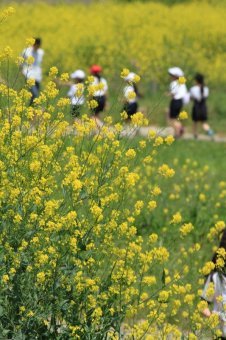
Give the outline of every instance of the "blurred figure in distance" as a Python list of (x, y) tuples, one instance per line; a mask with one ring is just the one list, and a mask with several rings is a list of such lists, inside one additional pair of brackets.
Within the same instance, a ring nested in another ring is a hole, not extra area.
[(140, 95), (138, 91), (137, 85), (135, 83), (135, 79), (136, 75), (134, 72), (130, 72), (127, 76), (124, 77), (126, 84), (123, 90), (124, 101), (124, 105), (123, 109), (127, 114), (128, 116), (127, 121), (129, 121), (131, 120), (131, 116), (135, 114), (138, 110), (138, 102), (137, 100)]
[(74, 71), (70, 76), (71, 80), (72, 78), (72, 83), (68, 83), (70, 84), (70, 88), (67, 94), (70, 99), (71, 99), (72, 111), (72, 116), (75, 117), (79, 117), (81, 113), (81, 109), (85, 102), (84, 93), (84, 84), (85, 78), (86, 76), (84, 71), (79, 69), (79, 70)]
[(205, 87), (204, 77), (202, 74), (198, 73), (195, 76), (194, 81), (195, 79), (195, 84), (190, 90), (190, 97), (193, 101), (192, 115), (193, 125), (193, 129), (194, 137), (197, 138), (198, 136), (198, 123), (201, 123), (204, 130), (209, 136), (213, 136), (214, 134), (213, 130), (212, 130), (207, 122), (208, 118), (206, 101), (209, 95), (209, 89), (206, 85)]
[(178, 120), (180, 112), (182, 111), (184, 103), (184, 99), (186, 98), (188, 92), (185, 84), (180, 84), (179, 82), (179, 78), (184, 76), (184, 74), (182, 70), (178, 67), (172, 67), (168, 69), (168, 74), (170, 75), (171, 83), (170, 81), (169, 91), (168, 95), (172, 97), (171, 98), (168, 116), (170, 125), (174, 128), (175, 133), (175, 137), (177, 138), (183, 135), (184, 131), (184, 128), (179, 120)]
[(97, 106), (96, 107), (92, 109), (93, 114), (98, 118), (99, 118), (99, 114), (105, 110), (107, 98), (108, 85), (106, 80), (102, 75), (102, 67), (98, 65), (92, 65), (90, 68), (90, 73), (94, 78), (92, 85), (96, 86), (96, 90), (94, 91), (92, 99), (93, 99), (97, 102)]
[[(35, 40), (34, 45), (23, 50), (22, 55), (25, 60), (22, 67), (22, 72), (26, 80), (33, 79), (34, 83), (35, 84), (30, 87), (30, 89), (32, 96), (30, 100), (30, 105), (33, 105), (34, 99), (38, 98), (40, 91), (40, 87), (42, 79), (42, 68), (41, 68), (44, 52), (44, 51), (41, 47), (42, 42), (40, 38), (35, 38)], [(28, 61), (30, 57), (34, 58), (32, 63), (28, 62)]]

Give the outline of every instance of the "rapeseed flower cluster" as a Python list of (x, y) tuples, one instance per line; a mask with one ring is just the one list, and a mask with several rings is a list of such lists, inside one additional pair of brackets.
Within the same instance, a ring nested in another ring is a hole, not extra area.
[[(1, 271), (0, 275), (1, 307), (0, 335), (11, 338), (25, 336), (31, 339), (42, 336), (75, 339), (119, 339), (123, 336), (128, 339), (145, 337), (149, 339), (172, 337), (178, 340), (182, 335), (192, 340), (210, 334), (220, 336), (219, 319), (214, 313), (208, 320), (202, 317), (202, 311), (206, 305), (198, 299), (204, 282), (203, 275), (209, 274), (215, 267), (212, 261), (197, 263), (203, 245), (199, 236), (203, 234), (203, 220), (209, 230), (208, 239), (211, 244), (216, 240), (225, 228), (225, 223), (221, 218), (221, 210), (224, 206), (226, 183), (220, 180), (216, 197), (219, 204), (211, 204), (213, 199), (206, 179), (209, 172), (208, 167), (200, 168), (198, 163), (188, 159), (180, 163), (176, 158), (170, 163), (159, 161), (158, 155), (174, 141), (172, 136), (163, 138), (153, 131), (146, 140), (138, 139), (132, 140), (121, 137), (122, 123), (112, 124), (111, 117), (106, 117), (103, 127), (97, 129), (95, 120), (84, 115), (71, 126), (65, 117), (68, 100), (60, 96), (54, 80), (59, 73), (57, 67), (51, 67), (48, 82), (33, 106), (28, 106), (30, 95), (28, 84), (18, 90), (8, 83), (0, 85), (1, 100), (0, 141), (0, 200), (1, 218), (0, 255)], [(131, 117), (134, 128), (147, 125), (148, 121), (140, 111)], [(217, 266), (222, 268), (226, 253), (219, 248)], [(8, 47), (2, 55), (2, 60), (11, 60), (13, 53)], [(207, 223), (203, 216), (210, 211), (213, 219)], [(67, 81), (68, 75), (63, 73), (60, 78)], [(209, 296), (214, 293), (211, 285), (208, 291)], [(88, 84), (88, 95), (94, 91)], [(125, 76), (128, 70), (123, 70), (121, 76)], [(180, 171), (175, 171), (179, 164)], [(199, 211), (194, 210), (199, 204)]]

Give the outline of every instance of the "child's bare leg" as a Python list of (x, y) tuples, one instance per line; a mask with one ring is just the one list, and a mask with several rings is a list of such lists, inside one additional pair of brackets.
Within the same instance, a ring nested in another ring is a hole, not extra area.
[(184, 132), (184, 128), (180, 121), (175, 120), (174, 127), (175, 125), (176, 137), (180, 137), (182, 136)]
[(204, 130), (209, 136), (213, 136), (214, 134), (214, 132), (209, 125), (210, 124), (204, 123), (203, 122), (203, 126), (202, 124)]
[(206, 317), (210, 317), (211, 315), (211, 313), (208, 307), (206, 308), (202, 311), (202, 314)]
[(176, 138), (177, 138), (181, 136), (182, 124), (178, 121), (175, 119), (169, 119), (169, 125), (173, 127), (174, 131), (174, 134)]
[(198, 136), (198, 124), (199, 123), (195, 122), (193, 124), (193, 133), (195, 138), (199, 137)]
[(97, 128), (101, 128), (104, 124), (99, 117), (99, 115), (93, 115), (91, 118), (95, 121), (96, 125)]
[(165, 116), (167, 125), (170, 125), (171, 127), (171, 120), (169, 116), (169, 110), (167, 107), (165, 110)]
[(202, 126), (204, 131), (207, 132), (211, 129), (210, 128), (209, 124), (205, 123), (204, 122)]

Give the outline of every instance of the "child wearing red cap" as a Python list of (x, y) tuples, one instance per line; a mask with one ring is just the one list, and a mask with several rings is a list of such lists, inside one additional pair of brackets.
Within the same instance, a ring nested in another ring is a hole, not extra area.
[(95, 116), (99, 116), (99, 113), (104, 111), (106, 105), (107, 93), (108, 89), (108, 85), (106, 79), (101, 76), (102, 70), (101, 66), (97, 65), (92, 65), (90, 69), (90, 72), (91, 74), (94, 78), (92, 85), (100, 85), (98, 89), (93, 93), (93, 98), (97, 103), (98, 104), (97, 107), (92, 110)]

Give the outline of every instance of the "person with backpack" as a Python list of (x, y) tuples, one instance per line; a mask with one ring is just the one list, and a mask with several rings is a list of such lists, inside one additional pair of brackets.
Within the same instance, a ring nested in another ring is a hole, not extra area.
[(184, 77), (184, 74), (182, 70), (178, 67), (172, 67), (168, 69), (168, 72), (170, 76), (170, 80), (169, 92), (168, 94), (171, 98), (169, 109), (168, 113), (169, 123), (174, 129), (175, 133), (175, 137), (177, 138), (183, 135), (184, 131), (184, 128), (182, 124), (178, 119), (181, 111), (182, 111), (184, 103), (185, 98), (187, 97), (187, 93), (188, 93), (186, 85), (184, 83), (180, 83), (179, 80), (180, 77)]
[(203, 75), (199, 73), (198, 72), (195, 76), (194, 81), (195, 79), (195, 84), (190, 90), (190, 97), (193, 102), (192, 113), (193, 128), (194, 138), (198, 138), (198, 124), (201, 123), (204, 130), (209, 136), (213, 136), (214, 134), (213, 130), (212, 130), (207, 122), (208, 118), (207, 106), (206, 102), (209, 95), (209, 89), (205, 84)]

